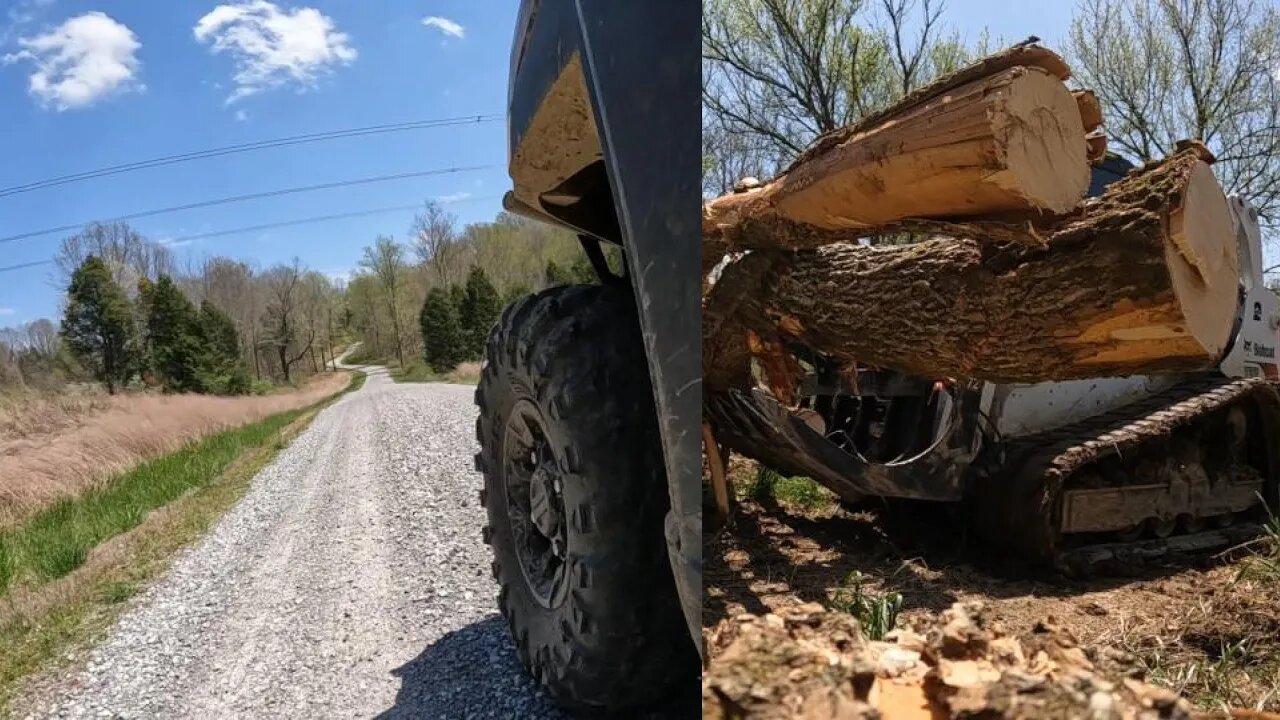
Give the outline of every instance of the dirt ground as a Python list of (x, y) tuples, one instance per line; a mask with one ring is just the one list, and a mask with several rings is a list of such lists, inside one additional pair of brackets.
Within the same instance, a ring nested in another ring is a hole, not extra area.
[(1249, 561), (1247, 548), (1220, 557), (1178, 558), (1134, 570), (1131, 576), (1072, 580), (1011, 561), (996, 548), (984, 547), (967, 537), (962, 521), (936, 508), (888, 508), (850, 513), (833, 504), (820, 509), (794, 507), (782, 500), (740, 501), (728, 526), (713, 530), (710, 522), (705, 538), (704, 626), (710, 628), (741, 613), (764, 614), (785, 606), (816, 602), (829, 606), (834, 591), (849, 584), (850, 573), (860, 572), (867, 592), (898, 592), (902, 597), (899, 627), (939, 613), (958, 601), (982, 601), (991, 617), (1018, 634), (1048, 620), (1069, 630), (1089, 652), (1118, 650), (1133, 655), (1151, 682), (1172, 688), (1206, 710), (1227, 706), (1280, 711), (1280, 582), (1251, 579), (1243, 570)]

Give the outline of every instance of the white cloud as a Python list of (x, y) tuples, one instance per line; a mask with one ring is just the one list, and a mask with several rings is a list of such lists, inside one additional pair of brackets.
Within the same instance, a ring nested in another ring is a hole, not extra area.
[(471, 193), (464, 191), (441, 196), (437, 198), (437, 201), (441, 203), (453, 203), (462, 201), (471, 197)]
[(291, 8), (285, 11), (267, 0), (249, 0), (232, 4), (219, 5), (199, 20), (193, 30), (197, 41), (211, 43), (212, 53), (229, 53), (234, 59), (236, 71), (233, 77), (235, 88), (226, 101), (230, 103), (265, 90), (294, 82), (305, 88), (315, 86), (319, 78), (337, 65), (351, 64), (358, 56), (346, 33), (336, 31), (334, 21), (314, 8)]
[(235, 120), (242, 122), (248, 121), (249, 117), (248, 113), (243, 109), (238, 109), (234, 115)]
[(101, 12), (94, 11), (68, 19), (61, 25), (43, 34), (18, 39), (19, 52), (6, 55), (1, 59), (5, 65), (27, 60), (35, 67), (29, 78), (29, 91), (44, 107), (52, 107), (60, 111), (85, 107), (108, 95), (146, 89), (135, 79), (141, 65), (135, 55), (141, 46), (131, 29)]
[(458, 38), (463, 38), (465, 34), (465, 28), (458, 23), (447, 18), (436, 16), (428, 16), (421, 21), (424, 26), (433, 27), (446, 35)]
[(0, 316), (11, 316), (16, 315), (16, 309), (11, 307), (0, 307)]

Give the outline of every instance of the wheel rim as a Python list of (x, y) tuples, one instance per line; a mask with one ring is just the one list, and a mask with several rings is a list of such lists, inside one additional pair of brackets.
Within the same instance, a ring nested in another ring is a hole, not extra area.
[(504, 475), (507, 514), (516, 551), (528, 588), (539, 604), (550, 609), (564, 598), (567, 550), (567, 526), (563, 495), (563, 477), (552, 449), (541, 413), (533, 402), (523, 399), (516, 403), (506, 422), (503, 445)]

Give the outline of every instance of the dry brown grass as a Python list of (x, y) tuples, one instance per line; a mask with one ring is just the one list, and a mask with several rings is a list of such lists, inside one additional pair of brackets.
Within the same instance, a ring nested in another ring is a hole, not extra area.
[(9, 526), (60, 498), (72, 496), (151, 457), (172, 452), (190, 441), (276, 413), (307, 406), (343, 390), (350, 378), (344, 373), (318, 375), (297, 391), (261, 396), (225, 397), (198, 395), (124, 395), (67, 401), (45, 399), (0, 411), (0, 528)]
[(55, 393), (44, 393), (32, 390), (13, 390), (0, 392), (0, 439), (7, 440), (51, 433), (76, 425), (88, 414), (111, 407), (111, 398), (97, 385), (84, 384), (70, 387), (66, 391)]
[(459, 384), (477, 384), (481, 374), (481, 363), (476, 361), (467, 361), (459, 364), (452, 370), (444, 375), (445, 382)]

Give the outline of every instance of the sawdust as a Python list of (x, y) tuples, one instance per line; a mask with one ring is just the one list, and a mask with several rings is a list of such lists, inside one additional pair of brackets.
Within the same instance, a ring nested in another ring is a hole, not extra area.
[(938, 616), (895, 632), (888, 641), (867, 641), (851, 616), (827, 612), (818, 604), (793, 606), (762, 617), (744, 615), (720, 622), (708, 635), (716, 656), (705, 675), (703, 691), (704, 718), (873, 718), (922, 720), (949, 717), (1048, 718), (1191, 718), (1193, 708), (1174, 692), (1140, 681), (1141, 670), (1123, 653), (1088, 654), (1067, 628), (1042, 622), (1029, 632), (1016, 635), (989, 616), (981, 603), (957, 603)]
[[(765, 615), (817, 603), (825, 606), (853, 572), (860, 572), (868, 592), (899, 592), (904, 600), (898, 627), (932, 623), (955, 603), (981, 602), (984, 619), (1021, 638), (1051, 619), (1092, 656), (1130, 655), (1148, 680), (1182, 692), (1195, 704), (1209, 710), (1224, 704), (1280, 711), (1280, 586), (1240, 578), (1240, 563), (1228, 558), (1174, 558), (1163, 564), (1135, 569), (1130, 577), (1100, 577), (1074, 581), (1002, 559), (969, 541), (958, 518), (948, 518), (946, 509), (915, 504), (854, 513), (838, 508), (813, 514), (743, 501), (728, 526), (705, 541), (704, 625), (712, 635), (724, 633), (723, 622), (744, 614)], [(708, 642), (714, 668), (725, 644)]]

